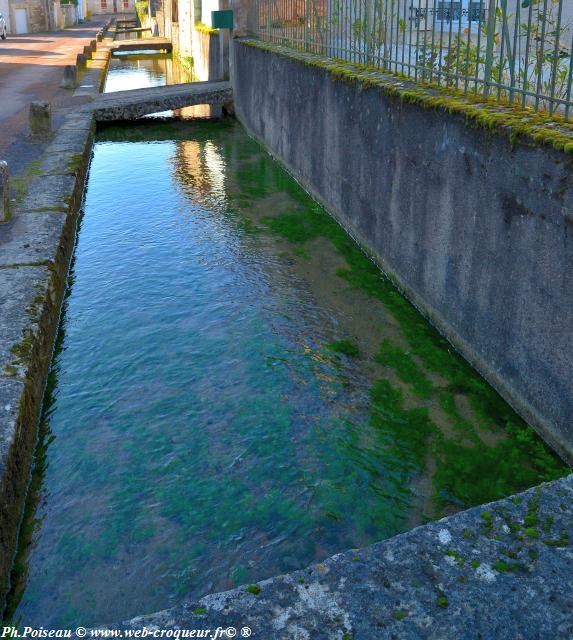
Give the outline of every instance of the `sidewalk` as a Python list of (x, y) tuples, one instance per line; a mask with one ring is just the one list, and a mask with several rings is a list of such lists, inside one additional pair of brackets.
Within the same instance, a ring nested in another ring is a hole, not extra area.
[(7, 40), (0, 41), (0, 158), (8, 161), (12, 175), (22, 174), (29, 163), (40, 158), (46, 144), (32, 143), (27, 139), (28, 106), (33, 100), (44, 100), (52, 103), (54, 132), (60, 127), (67, 112), (85, 102), (85, 98), (72, 97), (74, 92), (60, 88), (64, 65), (75, 63), (76, 57), (91, 40), (95, 39), (97, 32), (112, 16), (97, 16), (88, 24), (77, 25), (59, 32), (9, 36)]

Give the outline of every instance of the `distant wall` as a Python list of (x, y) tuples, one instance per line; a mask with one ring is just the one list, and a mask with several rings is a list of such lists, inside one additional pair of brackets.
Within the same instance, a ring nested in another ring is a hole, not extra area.
[(322, 67), (302, 62), (282, 53), (259, 49), (234, 39), (232, 50), (232, 78), (236, 113), (240, 120), (373, 255), (413, 302), (543, 437), (573, 462), (573, 156), (543, 145), (513, 144), (508, 135), (469, 125), (464, 116), (409, 103), (378, 87), (367, 86), (360, 81), (343, 81)]
[[(174, 51), (186, 69), (192, 69), (195, 80), (202, 81), (223, 79), (225, 71), (221, 54), (221, 46), (219, 34), (209, 33), (195, 27), (202, 22), (203, 17), (201, 3), (197, 0), (171, 0), (164, 3), (163, 26), (160, 30), (172, 41)], [(174, 5), (176, 5), (176, 21), (173, 20), (174, 14)], [(210, 23), (210, 12), (205, 19)]]
[(13, 35), (19, 32), (17, 26), (16, 11), (25, 11), (26, 17), (27, 29), (20, 32), (25, 33), (37, 32), (49, 30), (51, 26), (51, 17), (47, 12), (47, 5), (40, 0), (19, 0), (9, 3), (10, 8), (8, 25), (10, 29), (10, 33)]
[(194, 74), (198, 80), (202, 81), (222, 79), (224, 72), (222, 66), (221, 50), (219, 34), (210, 34), (195, 30), (193, 34), (192, 52), (194, 64)]
[(135, 14), (135, 5), (134, 0), (87, 0), (86, 10), (91, 12), (92, 15), (105, 14)]

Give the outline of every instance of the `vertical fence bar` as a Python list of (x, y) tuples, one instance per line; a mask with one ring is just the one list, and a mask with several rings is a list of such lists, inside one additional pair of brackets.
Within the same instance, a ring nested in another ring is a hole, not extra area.
[[(452, 60), (452, 42), (454, 22), (455, 8), (458, 3), (454, 4), (454, 0), (451, 0), (450, 3), (449, 24), (448, 33), (448, 39), (447, 52), (445, 60), (445, 82), (446, 86), (450, 86), (451, 82), (451, 74), (452, 70), (451, 66)], [(461, 0), (458, 0), (460, 4), (461, 4)]]
[(513, 54), (510, 68), (511, 80), (511, 84), (509, 96), (509, 105), (513, 106), (515, 96), (515, 92), (517, 84), (516, 73), (516, 60), (520, 61), (520, 53), (518, 50), (518, 39), (517, 35), (518, 33), (521, 15), (520, 14), (520, 8), (521, 4), (519, 1), (516, 6), (516, 11), (514, 21), (513, 46)]
[(392, 70), (393, 46), (393, 36), (394, 22), (393, 18), (394, 12), (394, 0), (390, 0), (390, 13), (388, 21), (390, 26), (389, 43), (388, 70)]
[[(469, 76), (470, 72), (469, 65), (471, 57), (471, 41), (472, 19), (473, 15), (472, 12), (474, 4), (472, 0), (470, 0), (468, 8), (468, 24), (466, 46), (466, 50), (464, 70), (464, 93), (468, 94), (469, 86)], [(479, 51), (478, 54), (479, 57)]]
[[(427, 36), (428, 28), (428, 22), (430, 14), (429, 4), (429, 0), (426, 0), (425, 6), (424, 27), (424, 32), (423, 45), (422, 49), (424, 53), (424, 56), (422, 66), (422, 80), (425, 81), (426, 79), (427, 64), (428, 58), (428, 48), (427, 50), (428, 42)], [(434, 7), (432, 7), (432, 15), (434, 15)]]
[(501, 37), (499, 57), (498, 59), (499, 63), (499, 69), (497, 77), (497, 101), (500, 102), (502, 94), (504, 64), (504, 57), (506, 46), (507, 22), (507, 0), (500, 0), (501, 4)]
[(302, 50), (340, 58), (408, 76), (418, 81), (454, 86), (468, 93), (471, 86), (474, 94), (489, 97), (495, 92), (498, 101), (507, 98), (510, 106), (519, 103), (524, 108), (530, 105), (536, 110), (546, 110), (550, 116), (559, 111), (569, 123), (573, 106), (573, 35), (565, 0), (468, 0), (414, 0), (252, 0), (251, 15), (259, 22), (251, 28), (252, 34), (269, 41), (297, 47)]
[(401, 37), (402, 42), (401, 47), (401, 73), (405, 76), (405, 67), (406, 45), (406, 35), (407, 15), (406, 8), (407, 2), (412, 0), (403, 0), (403, 9), (402, 16), (399, 21)]
[[(569, 69), (567, 83), (567, 87), (565, 99), (566, 99), (565, 117), (565, 121), (568, 123), (571, 109), (573, 105), (572, 100), (573, 74), (573, 35), (572, 35), (570, 55), (569, 58)], [(573, 31), (573, 27), (571, 30)]]
[[(415, 52), (414, 65), (415, 63), (414, 72), (414, 76), (416, 82), (418, 79), (419, 54), (420, 32), (420, 28), (422, 17), (422, 8), (421, 4), (422, 0), (418, 0), (418, 6), (416, 9), (416, 35)], [(415, 21), (412, 15), (410, 18), (411, 24)], [(410, 35), (410, 45), (411, 47), (412, 38)]]
[(484, 13), (484, 4), (485, 0), (479, 0), (479, 19), (477, 32), (476, 53), (476, 65), (474, 81), (474, 95), (478, 95), (479, 83), (479, 78), (480, 68), (482, 61), (481, 57), (482, 55), (482, 33), (483, 29), (482, 24)]
[(541, 37), (537, 59), (537, 63), (538, 67), (537, 72), (537, 82), (535, 102), (535, 111), (539, 111), (540, 96), (542, 88), (543, 78), (543, 67), (545, 51), (545, 44), (547, 20), (547, 7), (548, 0), (544, 0), (543, 14), (541, 18), (542, 22), (542, 28)]
[(527, 99), (527, 93), (529, 90), (529, 69), (530, 65), (529, 60), (531, 46), (531, 42), (533, 17), (533, 4), (531, 1), (529, 5), (527, 28), (526, 29), (526, 40), (524, 61), (523, 82), (522, 108), (525, 108)]
[(496, 14), (497, 4), (496, 0), (488, 0), (487, 28), (486, 43), (486, 54), (484, 76), (484, 88), (483, 92), (485, 97), (488, 97), (490, 92), (491, 77), (493, 65), (495, 38)]
[(551, 73), (551, 87), (550, 91), (549, 114), (554, 114), (556, 104), (555, 101), (555, 93), (557, 78), (558, 65), (560, 53), (560, 42), (562, 18), (562, 10), (563, 6), (560, 0), (558, 7), (557, 23), (555, 31), (555, 44), (553, 54), (553, 61)]
[(431, 33), (432, 31), (431, 44), (431, 48), (429, 60), (430, 68), (430, 76), (429, 81), (432, 82), (433, 81), (435, 61), (434, 58), (435, 54), (435, 50), (436, 20), (437, 13), (436, 6), (436, 1), (439, 0), (434, 0), (434, 6), (432, 14), (432, 26)]
[(462, 40), (462, 28), (463, 6), (462, 2), (460, 0), (458, 5), (459, 9), (458, 18), (458, 28), (455, 40), (455, 50), (456, 54), (455, 71), (454, 70), (455, 77), (454, 79), (456, 88), (459, 88), (460, 66), (460, 55)]
[(303, 37), (303, 47), (305, 51), (309, 51), (309, 0), (304, 0), (304, 14)]
[[(409, 9), (408, 23), (409, 28), (408, 35), (408, 75), (411, 75), (412, 67), (412, 51), (413, 33), (414, 19), (413, 21), (412, 11), (414, 3), (414, 0), (410, 0), (411, 3)], [(417, 69), (415, 69), (415, 77), (417, 77)], [(417, 43), (417, 37), (416, 40)]]

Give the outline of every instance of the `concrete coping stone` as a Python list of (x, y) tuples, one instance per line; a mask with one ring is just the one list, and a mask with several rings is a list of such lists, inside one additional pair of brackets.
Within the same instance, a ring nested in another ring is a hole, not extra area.
[[(53, 138), (48, 132), (51, 127), (49, 106), (37, 104), (32, 108), (39, 119), (37, 131), (52, 139), (40, 163), (41, 175), (29, 175), (26, 194), (12, 205), (11, 217), (0, 225), (0, 498), (0, 609), (2, 609), (9, 584), (9, 574), (17, 540), (17, 525), (21, 517), (36, 435), (36, 421), (41, 408), (42, 392), (45, 383), (65, 285), (65, 276), (73, 245), (76, 215), (93, 127), (93, 115), (77, 111), (68, 116)], [(105, 66), (105, 60), (85, 74), (93, 84), (97, 94)], [(85, 56), (78, 54), (78, 60), (85, 67)]]
[(108, 628), (212, 629), (234, 627), (239, 638), (243, 628), (248, 627), (253, 638), (280, 640), (348, 640), (449, 638), (510, 640), (532, 638), (539, 640), (570, 639), (573, 635), (573, 603), (570, 597), (573, 586), (573, 480), (573, 475), (499, 501), (464, 511), (359, 550), (351, 550), (304, 569), (225, 592), (207, 596), (164, 611), (138, 617)]

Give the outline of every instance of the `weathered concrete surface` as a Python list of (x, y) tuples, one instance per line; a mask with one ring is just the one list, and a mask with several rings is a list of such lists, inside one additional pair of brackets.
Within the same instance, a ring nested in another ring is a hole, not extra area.
[[(53, 140), (46, 150), (45, 156), (27, 177), (26, 190), (13, 205), (11, 218), (0, 225), (0, 611), (4, 606), (29, 476), (30, 467), (37, 436), (37, 423), (52, 352), (75, 234), (78, 212), (95, 124), (91, 113), (81, 113), (76, 109), (67, 119), (59, 123)], [(98, 92), (107, 62), (106, 55), (92, 63), (83, 80), (88, 76), (92, 87), (83, 95), (92, 96)]]
[(144, 38), (128, 40), (119, 40), (114, 42), (112, 48), (113, 51), (136, 51), (151, 50), (171, 52), (172, 50), (172, 43), (168, 38), (156, 37)]
[(208, 596), (172, 609), (134, 619), (111, 628), (208, 629), (235, 627), (239, 638), (241, 628), (250, 627), (253, 638), (264, 640), (343, 640), (422, 639), (570, 640), (573, 635), (573, 539), (573, 476), (525, 492), (520, 495), (466, 511), (362, 549), (345, 552), (306, 569), (260, 582), (258, 595), (244, 587)]
[(61, 86), (65, 89), (75, 89), (77, 86), (78, 79), (77, 81), (78, 71), (76, 65), (67, 65), (64, 67), (64, 71)]
[(92, 111), (97, 121), (122, 121), (134, 119), (145, 115), (202, 104), (219, 105), (232, 102), (232, 90), (229, 82), (194, 82), (161, 87), (124, 91), (100, 95), (90, 104), (83, 107), (83, 111)]
[(20, 265), (3, 265), (0, 269), (0, 408), (0, 531), (0, 608), (4, 599), (15, 546), (22, 507), (22, 502), (26, 489), (31, 458), (36, 438), (36, 416), (31, 413), (32, 405), (40, 402), (43, 383), (37, 384), (36, 374), (47, 367), (48, 353), (41, 354), (45, 339), (40, 320), (42, 313), (38, 301), (49, 295), (50, 272), (48, 266)]
[[(61, 173), (42, 174), (31, 178), (27, 195), (15, 206), (12, 217), (0, 227), (0, 610), (9, 587), (9, 574), (16, 547), (18, 531), (27, 487), (32, 456), (36, 440), (37, 422), (50, 361), (69, 264), (74, 242), (78, 208), (87, 162), (85, 155), (76, 155), (75, 147), (66, 151), (54, 151), (54, 155), (63, 160)], [(92, 135), (90, 130), (74, 130), (77, 144), (86, 152)], [(70, 138), (70, 132), (62, 131), (55, 136), (54, 149), (61, 149), (61, 138)]]
[(20, 397), (21, 397), (24, 386), (20, 380), (12, 379), (0, 378), (0, 473), (3, 473), (10, 449), (15, 439)]
[[(21, 265), (47, 263), (53, 259), (54, 248), (57, 244), (62, 233), (66, 217), (66, 212), (47, 211), (40, 215), (33, 213), (24, 213), (16, 215), (7, 223), (0, 226), (0, 267), (14, 267)], [(10, 298), (8, 290), (5, 294)]]
[(399, 97), (413, 87), (406, 82), (374, 72), (365, 75), (386, 81), (393, 92), (358, 79), (345, 81), (323, 66), (326, 60), (310, 54), (264, 50), (233, 41), (233, 81), (236, 116), (349, 231), (376, 259), (407, 296), (546, 440), (573, 462), (573, 267), (573, 156), (546, 146), (511, 140), (510, 135), (469, 124), (463, 115), (419, 106)]

